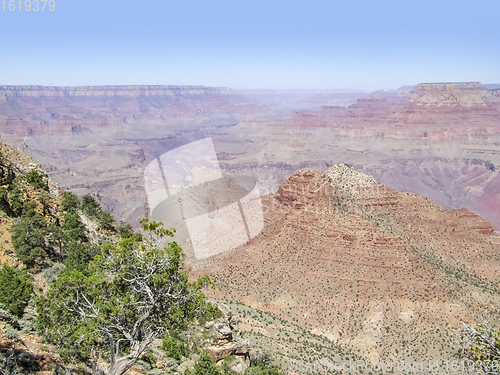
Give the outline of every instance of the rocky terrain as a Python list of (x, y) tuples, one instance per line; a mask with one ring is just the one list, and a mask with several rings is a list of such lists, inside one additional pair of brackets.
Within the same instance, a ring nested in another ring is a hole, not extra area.
[(265, 227), (261, 234), (239, 248), (193, 264), (194, 274), (209, 272), (217, 284), (216, 296), (238, 301), (300, 326), (310, 332), (321, 335), (371, 361), (426, 361), (431, 358), (450, 359), (457, 347), (452, 327), (463, 321), (476, 321), (486, 316), (500, 323), (497, 306), (500, 302), (500, 237), (496, 235), (490, 223), (466, 209), (447, 210), (430, 200), (412, 193), (398, 192), (381, 184), (371, 177), (344, 165), (334, 165), (322, 174), (310, 168), (298, 170), (280, 186), (276, 193), (263, 197)]
[[(73, 374), (84, 375), (92, 373), (87, 365), (74, 358), (65, 358), (60, 345), (48, 343), (34, 327), (37, 314), (34, 294), (22, 297), (22, 285), (18, 284), (8, 300), (29, 299), (19, 312), (12, 312), (12, 305), (5, 300), (5, 292), (10, 285), (3, 272), (7, 266), (27, 277), (37, 296), (47, 291), (63, 269), (76, 264), (66, 262), (71, 256), (63, 257), (63, 250), (58, 254), (39, 254), (36, 262), (27, 267), (19, 250), (18, 231), (20, 222), (38, 215), (42, 222), (53, 224), (49, 232), (42, 235), (40, 223), (27, 228), (27, 242), (37, 238), (39, 246), (50, 245), (53, 234), (68, 227), (70, 220), (67, 210), (68, 198), (58, 186), (46, 176), (38, 164), (27, 155), (0, 142), (0, 190), (2, 194), (0, 201), (0, 252), (1, 290), (0, 315), (0, 374), (10, 375), (33, 374), (47, 375), (52, 374)], [(261, 346), (258, 340), (254, 342), (251, 331), (257, 319), (257, 311), (245, 307), (243, 320), (220, 300), (212, 300), (215, 314), (201, 316), (186, 330), (179, 333), (178, 341), (166, 346), (163, 337), (152, 342), (127, 374), (133, 375), (146, 374), (150, 375), (183, 374), (188, 369), (192, 371), (202, 352), (206, 351), (214, 362), (228, 374), (243, 374), (252, 362), (258, 361), (267, 352), (273, 356), (274, 348)], [(87, 245), (100, 249), (104, 244), (117, 243), (121, 235), (120, 229), (115, 222), (105, 228), (100, 218), (90, 216), (82, 201), (77, 213), (85, 238), (79, 241), (80, 249)], [(61, 242), (58, 248), (71, 253), (71, 244), (66, 242), (68, 233), (59, 236)], [(33, 213), (20, 213), (12, 211), (17, 201), (22, 202), (24, 211), (33, 206)], [(41, 177), (37, 181), (30, 178), (35, 172)], [(300, 331), (299, 327), (291, 327), (293, 332)], [(246, 312), (254, 318), (246, 318)]]

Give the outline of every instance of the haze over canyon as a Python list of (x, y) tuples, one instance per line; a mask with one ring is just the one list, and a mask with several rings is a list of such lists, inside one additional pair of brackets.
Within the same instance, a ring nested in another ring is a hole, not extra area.
[(167, 151), (195, 140), (211, 136), (222, 170), (227, 174), (249, 174), (259, 181), (261, 192), (272, 192), (296, 170), (305, 167), (312, 167), (322, 172), (335, 163), (344, 163), (374, 177), (380, 182), (396, 190), (413, 192), (434, 200), (448, 209), (466, 208), (489, 220), (496, 230), (500, 230), (500, 179), (499, 175), (500, 109), (500, 91), (498, 86), (473, 83), (423, 84), (367, 94), (353, 90), (233, 90), (225, 88), (162, 86), (43, 87), (39, 86), (0, 86), (0, 135), (2, 140), (27, 152), (35, 158), (63, 188), (82, 194), (91, 192), (119, 219), (137, 226), (137, 220), (147, 214), (146, 196), (144, 191), (143, 170), (147, 164)]

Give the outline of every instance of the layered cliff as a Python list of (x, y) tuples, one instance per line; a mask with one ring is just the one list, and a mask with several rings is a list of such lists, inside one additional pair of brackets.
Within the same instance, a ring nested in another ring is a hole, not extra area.
[(20, 136), (28, 136), (40, 134), (69, 134), (83, 130), (92, 131), (102, 128), (115, 128), (126, 123), (133, 123), (143, 120), (157, 122), (169, 118), (184, 117), (193, 115), (201, 119), (211, 116), (228, 117), (248, 113), (255, 103), (233, 93), (229, 88), (218, 88), (198, 86), (98, 86), (76, 87), (18, 86), (0, 86), (0, 129), (4, 133)]

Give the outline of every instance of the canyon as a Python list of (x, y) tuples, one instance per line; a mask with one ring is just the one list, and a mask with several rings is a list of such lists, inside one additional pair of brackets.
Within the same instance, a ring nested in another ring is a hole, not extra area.
[(268, 92), (222, 88), (167, 86), (46, 87), (36, 86), (0, 86), (0, 140), (29, 154), (61, 188), (80, 195), (91, 194), (118, 219), (138, 227), (138, 220), (152, 213), (146, 198), (144, 174), (146, 166), (169, 151), (198, 140), (211, 138), (221, 171), (226, 175), (253, 176), (261, 194), (264, 227), (260, 233), (236, 248), (205, 259), (197, 259), (187, 235), (180, 230), (176, 238), (186, 253), (191, 277), (209, 273), (217, 288), (209, 293), (211, 297), (236, 302), (265, 313), (276, 327), (258, 327), (259, 339), (272, 333), (274, 345), (286, 347), (291, 342), (280, 335), (287, 325), (324, 339), (353, 356), (373, 361), (427, 361), (433, 358), (451, 359), (456, 349), (456, 336), (451, 328), (462, 321), (479, 322), (485, 317), (499, 325), (500, 231), (500, 88), (475, 82), (422, 84), (368, 94), (350, 91)]
[(137, 226), (137, 220), (148, 213), (144, 188), (143, 170), (148, 163), (169, 150), (196, 140), (211, 137), (222, 169), (226, 174), (247, 174), (259, 181), (261, 192), (272, 193), (297, 169), (310, 167), (322, 172), (335, 163), (344, 163), (374, 177), (382, 183), (397, 190), (413, 192), (434, 200), (444, 207), (451, 209), (466, 208), (490, 221), (497, 231), (500, 227), (499, 154), (500, 110), (500, 91), (496, 85), (485, 86), (479, 83), (441, 83), (402, 87), (393, 91), (377, 91), (370, 95), (353, 91), (335, 91), (275, 92), (263, 90), (234, 90), (223, 88), (168, 86), (122, 86), (78, 87), (0, 86), (0, 139), (34, 157), (62, 187), (81, 195), (91, 192), (116, 218)]

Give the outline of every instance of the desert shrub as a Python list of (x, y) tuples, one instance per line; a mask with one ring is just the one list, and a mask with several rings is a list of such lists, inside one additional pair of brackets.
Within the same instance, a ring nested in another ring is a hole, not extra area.
[(22, 212), (23, 206), (23, 201), (24, 191), (22, 187), (21, 179), (17, 176), (13, 181), (8, 192), (8, 203), (13, 216), (20, 216)]
[(25, 311), (23, 315), (19, 320), (19, 324), (22, 331), (26, 332), (30, 332), (34, 330), (34, 327), (36, 319), (36, 313), (35, 296), (36, 295), (32, 294), (29, 301), (27, 307), (26, 305)]
[(26, 273), (16, 268), (5, 265), (4, 264), (0, 270), (0, 302), (8, 311), (17, 316), (21, 317), (25, 308), (27, 305), (33, 292), (33, 284), (26, 274)]
[(0, 209), (6, 213), (9, 214), (11, 213), (8, 197), (8, 191), (6, 187), (2, 186), (0, 188)]
[(101, 208), (99, 203), (91, 196), (90, 195), (86, 195), (82, 197), (81, 204), (81, 208), (84, 214), (89, 217), (92, 218), (97, 218), (101, 212)]
[(67, 211), (76, 211), (78, 208), (80, 204), (78, 197), (74, 194), (70, 192), (66, 191), (63, 195), (61, 202), (61, 206), (62, 210)]
[(5, 336), (10, 340), (19, 340), (20, 338), (19, 332), (13, 328), (9, 323), (5, 324)]
[(46, 239), (47, 233), (47, 224), (42, 215), (30, 210), (25, 212), (17, 224), (13, 225), (11, 233), (12, 239), (12, 243), (14, 247), (16, 256), (26, 265), (30, 267), (44, 262), (50, 252)]
[(281, 369), (281, 366), (273, 364), (270, 357), (267, 353), (262, 352), (258, 352), (255, 360), (250, 363), (250, 367), (246, 368), (244, 375), (284, 375)]
[(100, 228), (106, 230), (110, 231), (114, 231), (115, 229), (115, 221), (113, 217), (110, 213), (106, 211), (102, 211), (98, 216), (98, 220)]
[(120, 222), (120, 223), (117, 227), (118, 234), (119, 234), (121, 238), (128, 238), (133, 236), (134, 232), (132, 226), (129, 224), (125, 224), (124, 222)]
[(212, 304), (208, 303), (207, 303), (204, 308), (205, 312), (202, 316), (198, 317), (198, 321), (200, 325), (205, 326), (206, 322), (211, 321), (217, 319), (219, 319), (222, 315)]
[(161, 348), (166, 354), (169, 357), (177, 360), (181, 360), (182, 356), (187, 357), (188, 351), (185, 346), (185, 345), (178, 332), (173, 330), (170, 330), (168, 335), (164, 339)]
[(222, 375), (219, 369), (211, 359), (209, 355), (204, 351), (194, 366), (194, 370), (193, 372), (186, 370), (184, 374), (187, 375)]
[(45, 176), (39, 172), (34, 169), (27, 173), (25, 177), (27, 182), (35, 188), (47, 191), (49, 190), (48, 184), (44, 178)]
[(73, 241), (80, 242), (87, 242), (87, 237), (85, 233), (85, 225), (81, 222), (80, 217), (76, 211), (67, 211), (63, 216), (63, 223), (62, 225), (64, 241), (66, 243)]
[(69, 250), (67, 256), (64, 261), (64, 265), (66, 266), (66, 271), (76, 270), (85, 274), (87, 273), (89, 263), (94, 257), (96, 255), (93, 249), (91, 244), (87, 243), (81, 243), (73, 241), (67, 245)]
[(48, 285), (49, 284), (50, 284), (56, 280), (58, 274), (63, 270), (64, 266), (60, 264), (57, 263), (52, 266), (43, 270), (43, 276)]

